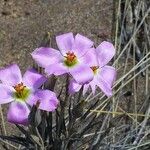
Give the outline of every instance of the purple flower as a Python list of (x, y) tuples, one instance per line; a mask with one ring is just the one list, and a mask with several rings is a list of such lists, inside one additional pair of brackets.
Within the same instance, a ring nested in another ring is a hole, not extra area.
[(36, 72), (35, 70), (31, 69), (26, 71), (23, 77), (22, 76), (19, 67), (15, 64), (14, 64), (0, 70), (0, 79), (2, 83), (0, 83), (0, 104), (3, 104), (11, 102), (8, 112), (7, 117), (8, 121), (12, 123), (19, 124), (27, 125), (28, 123), (28, 116), (30, 112), (29, 105), (31, 106), (34, 104), (39, 103), (39, 109), (40, 109), (48, 111), (52, 111), (56, 109), (57, 107), (58, 101), (56, 96), (55, 93), (48, 90), (42, 90), (38, 89), (46, 80), (46, 78), (42, 75)]
[(56, 75), (61, 75), (67, 73), (68, 73), (74, 78), (76, 82), (81, 83), (86, 83), (92, 80), (93, 78), (93, 73), (92, 71), (86, 64), (89, 58), (87, 55), (87, 51), (93, 51), (93, 48), (90, 48), (93, 46), (93, 42), (87, 38), (79, 34), (76, 35), (74, 39), (73, 34), (74, 33), (67, 33), (56, 37), (56, 41), (59, 49), (61, 51), (58, 51), (52, 48), (41, 47), (36, 49), (32, 54), (33, 59), (42, 67), (46, 69), (45, 70), (48, 74), (49, 75), (53, 74)]
[(89, 88), (90, 86), (92, 90), (93, 95), (95, 93), (96, 87), (97, 85), (109, 98), (112, 94), (112, 86), (115, 80), (116, 76), (116, 71), (114, 67), (106, 65), (112, 58), (115, 54), (115, 49), (113, 45), (111, 43), (104, 41), (95, 49), (95, 53), (91, 51), (88, 52), (88, 55), (92, 58), (90, 59), (95, 61), (91, 61), (87, 62), (87, 63), (91, 69), (92, 71), (93, 69), (94, 76), (93, 80), (87, 84), (82, 85), (82, 84), (77, 83), (76, 81), (72, 79), (70, 82), (69, 89), (70, 93), (78, 92), (81, 88), (83, 85), (83, 94), (85, 94)]

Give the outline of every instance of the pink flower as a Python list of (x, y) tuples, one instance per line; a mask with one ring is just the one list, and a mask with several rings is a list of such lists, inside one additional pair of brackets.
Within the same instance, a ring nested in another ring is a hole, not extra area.
[(8, 121), (12, 123), (19, 124), (27, 125), (28, 123), (28, 116), (30, 112), (29, 104), (31, 106), (34, 104), (39, 103), (39, 109), (45, 110), (48, 111), (54, 111), (57, 107), (58, 101), (56, 96), (54, 92), (48, 90), (44, 90), (38, 89), (46, 80), (46, 78), (42, 75), (38, 73), (34, 70), (30, 69), (26, 71), (23, 77), (22, 76), (19, 67), (15, 64), (14, 64), (0, 70), (0, 79), (2, 83), (0, 83), (0, 104), (3, 104), (11, 102), (8, 112), (7, 117)]
[(112, 58), (115, 54), (115, 49), (113, 45), (111, 43), (104, 41), (95, 49), (95, 52), (90, 51), (89, 50), (88, 55), (92, 58), (90, 59), (95, 61), (87, 61), (87, 63), (93, 72), (94, 73), (94, 77), (92, 81), (91, 81), (87, 84), (81, 84), (77, 83), (73, 78), (70, 82), (69, 89), (70, 93), (74, 93), (79, 91), (83, 85), (83, 94), (85, 94), (89, 88), (90, 86), (92, 90), (93, 95), (95, 93), (96, 87), (97, 85), (108, 97), (112, 96), (112, 86), (116, 78), (116, 70), (114, 67), (110, 66), (107, 65), (107, 64)]
[(93, 46), (93, 42), (87, 38), (79, 34), (76, 35), (74, 39), (73, 34), (74, 33), (67, 33), (56, 37), (56, 40), (58, 47), (60, 51), (58, 51), (52, 48), (41, 47), (36, 49), (32, 54), (33, 59), (42, 67), (45, 68), (46, 73), (49, 75), (53, 74), (56, 75), (61, 75), (67, 73), (68, 73), (73, 77), (76, 82), (81, 83), (86, 83), (92, 80), (93, 78), (93, 73), (92, 71), (86, 64), (87, 61), (90, 61), (88, 55), (87, 57), (87, 52), (89, 51), (93, 51), (93, 48), (90, 48)]

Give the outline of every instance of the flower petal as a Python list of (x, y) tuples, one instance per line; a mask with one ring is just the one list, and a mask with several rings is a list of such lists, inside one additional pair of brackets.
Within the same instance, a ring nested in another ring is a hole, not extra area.
[(88, 49), (88, 50), (81, 58), (80, 56), (80, 61), (84, 64), (88, 65), (90, 67), (94, 66), (98, 66), (98, 60), (96, 54), (96, 52), (94, 48), (90, 48), (92, 49)]
[(92, 90), (93, 96), (95, 94), (97, 82), (96, 82), (93, 80), (89, 83)]
[(85, 65), (81, 64), (78, 65), (77, 65), (74, 67), (69, 69), (69, 71), (70, 73), (77, 83), (82, 84), (84, 84), (90, 82), (93, 78), (94, 75), (92, 69), (89, 67)]
[(114, 67), (110, 66), (106, 66), (108, 65), (105, 66), (100, 69), (99, 78), (100, 78), (104, 81), (106, 82), (109, 87), (112, 87), (113, 84), (116, 79), (116, 73), (117, 75), (116, 70)]
[(3, 104), (8, 103), (12, 101), (13, 101), (13, 88), (11, 86), (3, 85), (5, 84), (0, 84), (0, 104)]
[(85, 95), (89, 88), (89, 84), (84, 84), (83, 89), (83, 95)]
[(27, 105), (25, 104), (27, 103), (21, 102), (12, 102), (9, 107), (9, 108), (7, 116), (8, 121), (15, 124), (20, 124), (27, 125), (28, 123), (28, 116), (30, 112), (30, 111)]
[(39, 109), (47, 111), (53, 111), (57, 108), (58, 104), (58, 100), (55, 93), (49, 90), (39, 90), (33, 95), (32, 95), (27, 102), (28, 104), (32, 106), (34, 105), (38, 102), (40, 102)]
[(68, 68), (62, 63), (57, 63), (54, 65), (49, 65), (45, 70), (45, 72), (49, 75), (53, 74), (56, 75), (60, 75), (64, 74), (68, 72)]
[(30, 69), (26, 71), (23, 77), (23, 82), (25, 85), (26, 86), (32, 89), (36, 89), (40, 87), (46, 80), (46, 77), (40, 74), (36, 71), (34, 69)]
[(18, 66), (19, 65), (14, 64), (12, 65), (11, 65), (5, 68), (0, 70), (0, 79), (2, 82), (3, 83), (8, 85), (15, 86), (17, 84), (22, 82), (22, 78), (20, 70)]
[(78, 34), (75, 36), (75, 42), (73, 46), (74, 53), (75, 51), (79, 57), (80, 56), (84, 55), (87, 51), (87, 49), (91, 48), (93, 45), (93, 41), (92, 41), (86, 37), (82, 35)]
[(102, 67), (98, 75), (97, 76), (97, 80), (98, 80), (97, 84), (101, 89), (108, 97), (112, 96), (112, 86), (116, 78), (116, 71), (114, 67), (109, 66), (105, 66), (103, 67)]
[(104, 42), (101, 43), (96, 49), (96, 50), (98, 57), (99, 65), (102, 67), (108, 63), (113, 57), (115, 54), (115, 49), (113, 45), (114, 44), (112, 44), (109, 42), (104, 41)]
[(74, 40), (73, 33), (70, 32), (70, 33), (63, 34), (58, 36), (56, 36), (56, 40), (58, 47), (63, 55), (65, 56), (68, 51), (72, 50), (72, 47), (74, 43)]
[(42, 47), (35, 49), (32, 54), (31, 53), (33, 59), (37, 62), (38, 65), (44, 68), (50, 65), (60, 61), (62, 57), (62, 56), (59, 51), (56, 50), (52, 48), (45, 47)]
[(111, 97), (112, 95), (112, 88), (108, 86), (106, 82), (102, 80), (99, 80), (98, 85), (97, 83), (98, 87), (102, 90), (103, 93), (104, 91), (104, 95), (105, 93), (107, 97)]
[(95, 74), (93, 80), (89, 82), (89, 83), (84, 85), (83, 92), (83, 96), (87, 91), (90, 86), (91, 88), (93, 95), (95, 94), (97, 82), (98, 82), (97, 78), (95, 76)]
[(71, 94), (75, 94), (73, 93), (77, 92), (81, 89), (82, 85), (78, 84), (76, 81), (72, 79), (71, 81), (70, 79), (69, 88), (69, 93)]

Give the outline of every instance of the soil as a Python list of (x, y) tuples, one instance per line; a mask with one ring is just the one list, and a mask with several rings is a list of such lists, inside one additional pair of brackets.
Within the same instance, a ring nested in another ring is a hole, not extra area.
[[(38, 47), (46, 32), (50, 32), (51, 35), (57, 35), (63, 33), (70, 32), (83, 34), (93, 40), (97, 44), (104, 40), (110, 40), (111, 38), (112, 25), (113, 11), (113, 0), (27, 0), (0, 0), (0, 67), (8, 65), (11, 63), (17, 63), (20, 67), (23, 72), (30, 66), (32, 66), (33, 61), (32, 60), (30, 54), (36, 47)], [(15, 133), (15, 129), (13, 125), (7, 124), (6, 129), (8, 134)], [(5, 109), (8, 109), (4, 106), (1, 106)]]

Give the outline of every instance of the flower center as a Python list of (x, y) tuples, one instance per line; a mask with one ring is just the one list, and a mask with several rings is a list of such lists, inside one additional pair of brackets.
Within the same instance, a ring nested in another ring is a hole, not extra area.
[(96, 74), (98, 69), (100, 68), (97, 66), (93, 66), (91, 67), (90, 67), (93, 71), (94, 74)]
[(65, 66), (66, 64), (69, 68), (70, 67), (74, 66), (77, 62), (77, 58), (76, 55), (72, 52), (68, 52), (67, 54), (66, 52), (65, 61), (64, 60)]
[(27, 87), (26, 89), (26, 85), (25, 87), (24, 84), (22, 82), (12, 87), (15, 89), (14, 97), (17, 99), (22, 100), (20, 101), (25, 101), (28, 97), (30, 93), (30, 91)]

